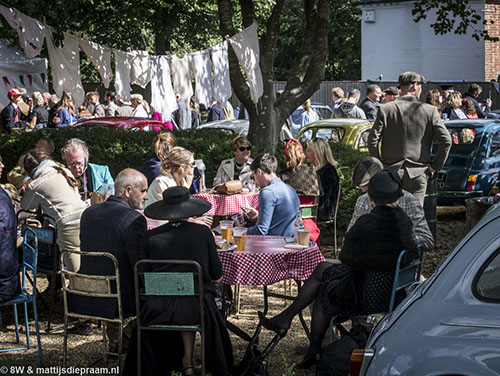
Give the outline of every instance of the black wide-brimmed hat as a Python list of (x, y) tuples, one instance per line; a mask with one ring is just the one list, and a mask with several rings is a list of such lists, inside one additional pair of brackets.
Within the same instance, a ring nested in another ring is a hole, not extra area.
[(395, 171), (383, 170), (373, 176), (370, 180), (368, 186), (368, 194), (371, 200), (376, 204), (389, 204), (395, 202), (403, 195), (402, 188), (402, 183), (398, 174)]
[(191, 197), (188, 188), (176, 186), (166, 189), (163, 193), (163, 200), (155, 202), (145, 208), (144, 212), (146, 216), (152, 219), (167, 220), (178, 220), (201, 215), (211, 209), (212, 205), (207, 201), (197, 198)]

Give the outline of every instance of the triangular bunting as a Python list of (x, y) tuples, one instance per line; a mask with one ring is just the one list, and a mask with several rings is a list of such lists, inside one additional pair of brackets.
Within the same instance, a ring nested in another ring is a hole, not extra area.
[(25, 86), (24, 76), (22, 75), (19, 76), (23, 87)]
[(3, 76), (2, 78), (5, 85), (5, 86), (10, 87), (11, 85), (9, 81), (7, 76)]
[(29, 85), (32, 86), (33, 80), (33, 78), (31, 74), (28, 74)]

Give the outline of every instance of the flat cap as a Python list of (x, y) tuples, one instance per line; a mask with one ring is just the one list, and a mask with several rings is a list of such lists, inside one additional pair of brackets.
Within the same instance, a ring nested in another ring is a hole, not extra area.
[(398, 81), (398, 82), (400, 86), (405, 85), (409, 85), (415, 82), (424, 83), (426, 83), (425, 77), (422, 75), (418, 73), (414, 72), (404, 72), (399, 76)]
[(352, 187), (359, 187), (366, 186), (369, 182), (372, 177), (383, 169), (383, 165), (377, 158), (371, 157), (364, 157), (359, 160), (355, 166), (353, 171), (352, 180)]
[(383, 92), (387, 94), (387, 95), (391, 95), (398, 96), (399, 94), (399, 89), (396, 87), (394, 85), (383, 90)]

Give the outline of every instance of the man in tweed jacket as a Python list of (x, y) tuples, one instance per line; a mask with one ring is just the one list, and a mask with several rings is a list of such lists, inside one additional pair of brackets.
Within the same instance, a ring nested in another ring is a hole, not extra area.
[[(440, 170), (446, 161), (451, 144), (451, 138), (449, 133), (440, 118), (436, 107), (419, 101), (425, 79), (422, 75), (414, 72), (405, 72), (398, 77), (402, 96), (397, 100), (380, 107), (374, 124), (368, 139), (369, 155), (381, 160), (385, 169), (398, 171), (403, 183), (403, 189), (415, 195), (423, 205), (427, 184), (427, 174), (432, 174)], [(433, 161), (430, 156), (432, 144), (434, 137), (439, 142), (439, 148)]]

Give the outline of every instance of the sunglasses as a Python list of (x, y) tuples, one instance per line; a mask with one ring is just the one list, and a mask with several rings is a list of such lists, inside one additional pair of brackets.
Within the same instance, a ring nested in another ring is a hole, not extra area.
[(244, 150), (248, 151), (251, 151), (252, 147), (253, 146), (249, 146), (245, 147), (240, 147), (237, 149), (241, 152), (246, 151)]

